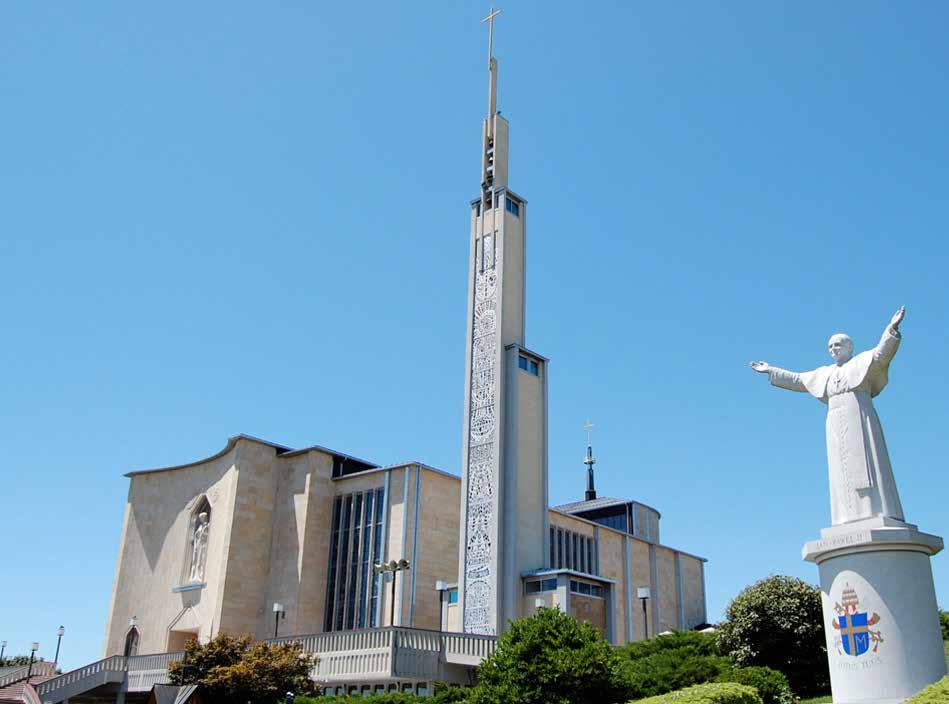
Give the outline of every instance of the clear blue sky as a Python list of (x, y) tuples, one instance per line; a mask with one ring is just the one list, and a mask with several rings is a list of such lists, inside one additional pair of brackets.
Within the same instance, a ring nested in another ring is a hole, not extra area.
[[(486, 108), (485, 37), (479, 2), (243, 3), (6, 2), (0, 5), (0, 304), (4, 313), (0, 351), (0, 513), (3, 523), (0, 635), (18, 653), (34, 638), (51, 659), (57, 625), (66, 625), (62, 663), (71, 668), (100, 657), (127, 486), (123, 472), (205, 458), (239, 431), (295, 446), (318, 443), (384, 464), (415, 459), (458, 473), (461, 444), (469, 200), (479, 194), (480, 121)], [(829, 521), (821, 403), (773, 388), (746, 367), (751, 358), (802, 370), (826, 363), (826, 337), (843, 329), (862, 347), (873, 345), (899, 304), (909, 309), (889, 388), (877, 400), (908, 519), (937, 534), (946, 534), (949, 318), (946, 289), (949, 98), (945, 89), (948, 7), (941, 3), (601, 3), (597, 6), (511, 0), (496, 25), (501, 110), (511, 121), (511, 187), (531, 202), (527, 344), (550, 358), (550, 497), (555, 504), (582, 497), (585, 418), (594, 419), (599, 492), (635, 498), (661, 509), (663, 542), (707, 557), (708, 613), (715, 620), (738, 589), (773, 572), (817, 580), (817, 568), (800, 560), (800, 546)], [(942, 554), (933, 561), (939, 600), (949, 607), (949, 565)]]

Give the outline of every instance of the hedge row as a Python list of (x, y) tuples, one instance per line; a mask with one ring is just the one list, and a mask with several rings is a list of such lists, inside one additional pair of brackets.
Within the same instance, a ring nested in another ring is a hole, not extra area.
[(635, 704), (762, 704), (762, 700), (755, 688), (735, 683), (707, 683), (641, 700)]
[(928, 687), (906, 702), (906, 704), (944, 704), (949, 701), (949, 676), (947, 676)]

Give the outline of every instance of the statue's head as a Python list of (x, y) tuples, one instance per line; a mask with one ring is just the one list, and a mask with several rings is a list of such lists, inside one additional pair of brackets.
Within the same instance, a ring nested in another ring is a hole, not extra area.
[(199, 524), (203, 524), (208, 523), (209, 518), (208, 517), (208, 513), (206, 512), (202, 512), (198, 514), (198, 522)]
[(828, 349), (831, 356), (838, 365), (846, 362), (853, 356), (853, 343), (851, 338), (847, 335), (843, 333), (837, 333), (832, 335), (828, 342)]

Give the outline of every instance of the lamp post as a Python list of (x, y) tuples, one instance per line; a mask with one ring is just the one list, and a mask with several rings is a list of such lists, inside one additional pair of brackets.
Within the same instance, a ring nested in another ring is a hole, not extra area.
[(31, 676), (36, 650), (37, 651), (39, 648), (39, 642), (32, 642), (31, 646), (30, 663), (29, 661), (28, 674), (26, 680), (28, 684)]
[(57, 630), (57, 640), (56, 653), (54, 659), (54, 665), (58, 664), (58, 658), (60, 650), (61, 641), (63, 636), (65, 632), (64, 626), (60, 625)]
[(4, 641), (0, 641), (0, 666), (2, 666), (3, 662), (3, 657), (7, 644), (7, 640), (2, 640)]
[(403, 558), (397, 561), (393, 560), (387, 563), (379, 563), (374, 566), (374, 570), (377, 574), (392, 573), (390, 608), (390, 626), (394, 626), (396, 573), (410, 568), (410, 563)]
[(637, 590), (637, 597), (641, 600), (644, 620), (644, 626), (645, 638), (648, 638), (648, 616), (646, 603), (650, 598), (650, 587), (639, 587)]
[(277, 638), (278, 634), (278, 629), (279, 621), (281, 617), (285, 618), (285, 608), (283, 604), (275, 602), (273, 605), (273, 609), (275, 621), (274, 630), (274, 638)]

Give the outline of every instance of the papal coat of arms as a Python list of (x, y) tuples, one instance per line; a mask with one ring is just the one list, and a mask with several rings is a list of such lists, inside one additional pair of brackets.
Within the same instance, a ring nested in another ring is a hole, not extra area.
[(871, 629), (882, 619), (875, 611), (872, 615), (859, 611), (859, 600), (855, 591), (848, 586), (842, 593), (841, 602), (835, 604), (834, 608), (838, 618), (832, 624), (838, 635), (834, 638), (838, 653), (856, 657), (860, 656), (868, 652), (872, 643), (872, 652), (876, 653), (880, 644), (884, 642), (880, 631)]

